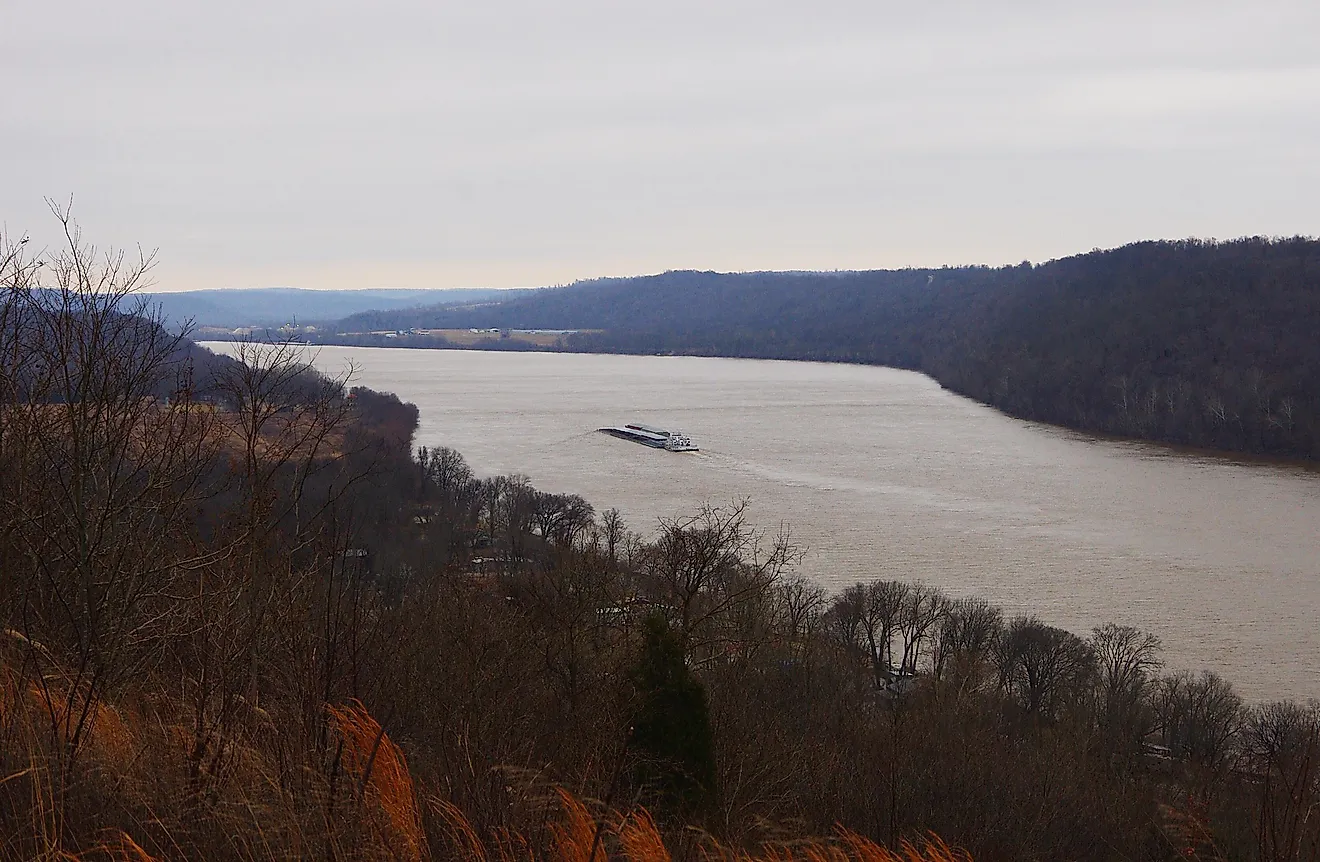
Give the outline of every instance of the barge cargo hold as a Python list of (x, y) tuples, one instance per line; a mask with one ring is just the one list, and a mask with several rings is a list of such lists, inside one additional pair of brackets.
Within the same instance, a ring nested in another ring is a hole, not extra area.
[(676, 452), (694, 452), (699, 450), (686, 435), (679, 433), (640, 424), (629, 424), (625, 425), (601, 428), (597, 431), (655, 448)]

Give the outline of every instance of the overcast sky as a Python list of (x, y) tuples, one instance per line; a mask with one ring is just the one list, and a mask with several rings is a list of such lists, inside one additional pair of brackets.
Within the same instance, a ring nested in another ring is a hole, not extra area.
[(1320, 234), (1320, 2), (887, 3), (725, 2), (324, 2), (195, 3), (86, 0), (6, 0), (0, 24), (0, 217), (9, 232), (52, 238), (41, 198), (73, 195), (85, 233), (99, 243), (160, 248), (160, 289), (244, 286), (379, 287), (516, 286), (675, 269), (841, 269), (1040, 260), (1146, 238)]

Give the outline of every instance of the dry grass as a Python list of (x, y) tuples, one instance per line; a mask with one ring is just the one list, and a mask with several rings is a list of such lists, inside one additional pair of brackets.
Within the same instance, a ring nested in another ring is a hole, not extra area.
[(590, 813), (582, 801), (561, 788), (558, 793), (563, 809), (561, 819), (550, 828), (553, 857), (557, 862), (596, 862), (605, 858), (604, 848), (600, 845), (604, 824), (597, 821)]
[[(612, 812), (559, 788), (549, 800), (553, 813), (538, 838), (507, 829), (479, 831), (456, 805), (417, 787), (403, 752), (363, 704), (355, 701), (325, 707), (334, 740), (329, 764), (308, 755), (301, 769), (315, 789), (299, 803), (279, 788), (273, 756), (260, 745), (244, 747), (240, 767), (222, 790), (222, 801), (207, 807), (187, 804), (183, 776), (187, 747), (177, 725), (121, 707), (99, 704), (80, 759), (99, 795), (93, 807), (62, 807), (57, 761), (51, 755), (42, 691), (19, 677), (0, 655), (0, 808), (0, 824), (19, 825), (24, 834), (0, 837), (0, 859), (137, 862), (179, 858), (270, 860), (310, 856), (409, 860), (453, 859), (468, 862), (673, 862), (675, 839), (684, 842), (683, 857), (725, 862), (970, 862), (970, 856), (931, 836), (892, 850), (841, 827), (831, 838), (809, 839), (752, 849), (726, 846), (706, 834), (683, 828), (671, 835), (644, 808)], [(198, 819), (219, 817), (222, 810), (243, 812), (207, 825)], [(120, 812), (118, 821), (104, 822), (109, 810)], [(187, 834), (187, 849), (175, 842)]]
[(643, 809), (636, 812), (625, 820), (619, 832), (619, 842), (625, 856), (631, 860), (670, 860), (670, 855), (666, 848), (658, 828), (650, 814)]
[[(13, 737), (31, 739), (38, 733), (51, 733), (53, 726), (62, 743), (77, 729), (77, 711), (82, 705), (80, 694), (68, 680), (48, 674), (41, 684), (31, 680), (22, 680), (5, 665), (0, 664), (0, 730)], [(136, 745), (132, 726), (140, 723), (140, 719), (126, 718), (120, 710), (100, 700), (95, 700), (83, 732), (103, 760), (124, 768), (132, 757)], [(12, 640), (25, 639), (17, 632), (3, 630), (0, 636)]]
[[(537, 853), (526, 840), (505, 834), (485, 843), (459, 810), (447, 802), (437, 801), (433, 806), (445, 821), (447, 837), (446, 857), (471, 862), (596, 862), (623, 860), (627, 862), (672, 862), (674, 858), (659, 826), (647, 810), (639, 807), (625, 815), (611, 813), (595, 818), (583, 801), (561, 788), (557, 793), (561, 809), (557, 820), (551, 825), (549, 846)], [(973, 862), (965, 850), (951, 848), (935, 834), (914, 842), (903, 841), (895, 852), (854, 832), (840, 827), (834, 839), (808, 839), (749, 851), (726, 846), (705, 835), (696, 850), (702, 862)]]
[(91, 855), (102, 855), (116, 862), (155, 862), (156, 858), (150, 854), (140, 846), (129, 836), (120, 831), (113, 839), (107, 841), (96, 848)]
[(359, 803), (370, 801), (383, 817), (383, 824), (377, 818), (368, 816), (380, 839), (395, 850), (399, 859), (420, 860), (428, 856), (426, 843), (412, 779), (404, 755), (360, 702), (353, 701), (340, 707), (327, 707), (341, 740), (340, 759), (348, 774), (357, 781), (356, 798)]
[[(279, 416), (265, 421), (260, 435), (254, 442), (254, 453), (258, 459), (269, 461), (296, 460), (315, 456), (324, 459), (339, 457), (345, 453), (346, 427), (341, 425), (327, 429), (318, 427), (316, 417), (309, 415), (298, 415), (293, 417)], [(214, 420), (208, 428), (208, 432), (221, 453), (232, 457), (240, 457), (246, 452), (247, 434), (238, 415), (234, 412), (212, 408)]]

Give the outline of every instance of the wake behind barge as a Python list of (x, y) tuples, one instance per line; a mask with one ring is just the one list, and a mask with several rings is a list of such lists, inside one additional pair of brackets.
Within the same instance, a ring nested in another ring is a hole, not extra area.
[(626, 424), (628, 425), (600, 428), (598, 431), (655, 448), (676, 452), (695, 452), (699, 450), (686, 435), (679, 433), (640, 424)]

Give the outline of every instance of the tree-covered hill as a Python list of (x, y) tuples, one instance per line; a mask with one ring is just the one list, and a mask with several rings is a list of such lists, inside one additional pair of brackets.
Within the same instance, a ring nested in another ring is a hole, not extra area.
[[(1307, 860), (1320, 845), (1320, 703), (1247, 703), (1218, 674), (1163, 668), (1160, 637), (1116, 622), (1076, 634), (975, 598), (885, 576), (831, 594), (796, 573), (803, 554), (787, 533), (756, 530), (746, 502), (700, 507), (637, 536), (614, 509), (598, 513), (582, 496), (537, 490), (525, 475), (478, 476), (454, 449), (412, 449), (417, 407), (314, 372), (300, 344), (241, 342), (228, 360), (211, 356), (168, 329), (134, 291), (145, 271), (73, 241), (43, 262), (0, 240), (0, 859), (184, 859), (547, 860), (800, 859), (869, 860)], [(904, 300), (933, 320), (944, 291), (1002, 314), (1014, 292), (970, 270), (962, 281), (929, 277)], [(1104, 311), (1083, 282), (1063, 280), (1038, 306), (1062, 321), (1078, 297)], [(806, 316), (780, 330), (803, 345), (822, 337), (791, 279), (779, 297)], [(1236, 348), (1235, 330), (1207, 327), (1210, 340)], [(858, 333), (884, 321), (857, 304)], [(1066, 343), (1078, 333), (1062, 326), (1042, 344)], [(875, 570), (901, 572), (902, 560), (875, 559)], [(831, 292), (829, 309), (845, 309), (849, 293)], [(1004, 341), (1036, 343), (1027, 328)], [(1121, 267), (1101, 283), (1128, 284)], [(1035, 297), (1029, 278), (1012, 289)]]
[(177, 326), (189, 321), (201, 326), (237, 327), (242, 326), (278, 326), (296, 320), (304, 322), (320, 322), (371, 309), (390, 311), (424, 305), (432, 306), (444, 303), (468, 303), (500, 296), (504, 291), (483, 288), (326, 290), (291, 288), (254, 288), (250, 289), (215, 289), (146, 294), (152, 306), (158, 307), (165, 321)]
[(1034, 265), (859, 272), (838, 274), (673, 272), (636, 278), (594, 280), (481, 306), (415, 309), (369, 316), (342, 320), (337, 329), (491, 327), (602, 330), (568, 338), (570, 349), (607, 352), (674, 353), (875, 363), (926, 371), (947, 387), (1019, 416), (1097, 432), (1254, 453), (1320, 459), (1320, 241), (1251, 238), (1225, 242), (1145, 242)]

